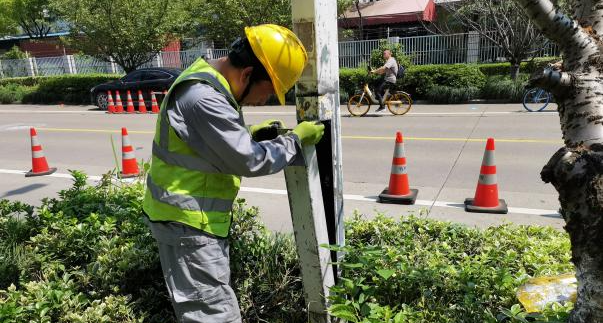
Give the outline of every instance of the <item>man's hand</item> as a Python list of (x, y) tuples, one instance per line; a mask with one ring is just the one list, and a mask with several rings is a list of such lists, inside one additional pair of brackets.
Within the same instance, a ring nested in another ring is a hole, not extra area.
[(324, 133), (324, 125), (318, 122), (314, 122), (304, 121), (296, 126), (292, 131), (293, 133), (297, 135), (303, 146), (304, 145), (314, 145), (318, 143), (322, 137)]
[(251, 133), (251, 138), (256, 141), (264, 140), (269, 139), (273, 138), (259, 138), (262, 137), (266, 137), (270, 131), (268, 131), (272, 128), (276, 129), (285, 127), (285, 124), (281, 120), (273, 119), (268, 119), (270, 120), (265, 120), (258, 124), (249, 126), (249, 133)]
[(260, 129), (272, 127), (284, 128), (284, 124), (283, 121), (276, 119), (271, 119), (263, 121), (259, 124), (250, 126), (250, 131), (252, 134), (256, 131)]

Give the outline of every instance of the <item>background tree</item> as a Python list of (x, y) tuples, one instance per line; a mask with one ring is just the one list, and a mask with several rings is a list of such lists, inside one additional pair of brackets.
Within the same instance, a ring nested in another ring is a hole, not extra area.
[(225, 0), (221, 1), (205, 1), (201, 3), (193, 9), (193, 17), (197, 18), (202, 28), (204, 38), (215, 42), (215, 47), (220, 47), (227, 46), (238, 37), (243, 35), (244, 27), (249, 26), (266, 23), (272, 23), (282, 25), (292, 29), (291, 5), (289, 0)]
[(521, 61), (534, 57), (545, 45), (547, 40), (539, 31), (533, 23), (515, 2), (500, 0), (463, 0), (465, 1), (445, 2), (441, 4), (446, 10), (448, 19), (443, 22), (436, 23), (430, 27), (446, 32), (457, 32), (461, 29), (476, 32), (502, 50), (505, 59), (511, 63), (510, 75), (512, 79), (516, 79)]
[[(18, 26), (14, 20), (10, 17), (9, 17), (7, 9), (6, 9), (0, 12), (0, 38), (6, 36), (15, 35), (18, 31)], [(5, 8), (3, 2), (6, 0), (0, 0), (0, 8)]]
[(558, 111), (565, 145), (555, 153), (541, 172), (542, 181), (553, 184), (558, 192), (562, 215), (566, 223), (565, 230), (569, 233), (572, 247), (572, 260), (575, 265), (578, 283), (578, 293), (575, 307), (570, 316), (569, 323), (586, 323), (603, 322), (603, 123), (603, 42), (600, 36), (603, 32), (603, 0), (574, 0), (570, 3), (571, 11), (561, 11), (549, 0), (515, 0), (545, 35), (559, 46), (563, 56), (563, 61), (533, 75), (530, 81), (532, 85), (542, 87), (552, 92), (558, 105)]
[(346, 16), (346, 12), (353, 7), (355, 8), (358, 14), (358, 29), (357, 33), (346, 33), (349, 34), (358, 34), (353, 38), (360, 39), (364, 39), (363, 28), (363, 19), (361, 10), (362, 6), (359, 0), (337, 0), (337, 8), (338, 18), (343, 20), (343, 27), (347, 30), (353, 30), (352, 28), (357, 26), (346, 19), (350, 18)]
[(30, 38), (44, 38), (53, 28), (56, 18), (49, 6), (49, 0), (0, 0), (0, 33), (10, 34), (17, 31), (14, 27), (19, 26)]
[(50, 0), (52, 8), (69, 24), (71, 32), (68, 41), (75, 48), (106, 61), (113, 60), (127, 72), (134, 70), (141, 65), (149, 61), (171, 41), (179, 38), (186, 31), (191, 29), (191, 2), (183, 0), (140, 0), (136, 1), (124, 0)]

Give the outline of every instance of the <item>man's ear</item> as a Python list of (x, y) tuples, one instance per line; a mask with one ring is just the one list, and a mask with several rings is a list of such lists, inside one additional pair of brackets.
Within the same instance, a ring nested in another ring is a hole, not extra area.
[(248, 66), (243, 69), (240, 78), (240, 82), (246, 86), (249, 84), (253, 68), (252, 66)]

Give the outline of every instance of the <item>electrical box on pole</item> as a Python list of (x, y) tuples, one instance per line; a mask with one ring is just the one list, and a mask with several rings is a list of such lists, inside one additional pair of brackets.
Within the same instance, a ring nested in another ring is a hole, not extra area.
[(326, 312), (327, 305), (328, 288), (335, 283), (337, 272), (329, 262), (336, 262), (339, 255), (319, 246), (323, 244), (344, 245), (343, 213), (343, 194), (341, 134), (339, 102), (339, 62), (337, 32), (337, 14), (336, 1), (328, 0), (291, 0), (292, 8), (293, 30), (306, 48), (308, 55), (308, 63), (296, 87), (297, 121), (321, 121), (325, 126), (325, 135), (317, 146), (304, 147), (304, 160), (287, 167), (285, 173), (292, 217), (293, 226), (301, 267), (305, 298), (308, 306), (310, 322), (331, 322)]

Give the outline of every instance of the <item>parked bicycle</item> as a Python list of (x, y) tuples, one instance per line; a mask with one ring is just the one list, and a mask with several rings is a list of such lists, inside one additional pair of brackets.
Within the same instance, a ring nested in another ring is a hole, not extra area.
[[(349, 99), (347, 106), (349, 112), (354, 116), (364, 116), (370, 110), (371, 104), (379, 105), (379, 101), (375, 98), (374, 93), (369, 87), (368, 83), (364, 83), (362, 91), (356, 94)], [(412, 104), (412, 100), (409, 94), (403, 91), (395, 91), (391, 94), (387, 88), (383, 97), (384, 99), (384, 103), (392, 114), (397, 115), (403, 115), (410, 111)]]
[(524, 95), (523, 100), (523, 105), (526, 110), (530, 112), (538, 112), (544, 110), (552, 99), (552, 95), (547, 91), (543, 89), (539, 88), (532, 88), (527, 91)]

